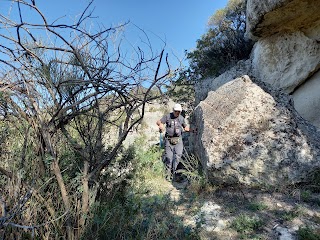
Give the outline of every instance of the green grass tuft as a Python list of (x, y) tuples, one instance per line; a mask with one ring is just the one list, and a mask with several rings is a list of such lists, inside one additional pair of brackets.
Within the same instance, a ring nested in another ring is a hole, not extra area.
[(319, 232), (317, 233), (309, 227), (307, 226), (305, 227), (300, 227), (298, 231), (297, 232), (298, 240), (320, 240), (320, 236)]
[(263, 226), (263, 221), (257, 217), (251, 217), (247, 215), (243, 214), (240, 214), (239, 216), (234, 219), (231, 223), (230, 227), (240, 233), (241, 238), (246, 238), (252, 234), (253, 234)]

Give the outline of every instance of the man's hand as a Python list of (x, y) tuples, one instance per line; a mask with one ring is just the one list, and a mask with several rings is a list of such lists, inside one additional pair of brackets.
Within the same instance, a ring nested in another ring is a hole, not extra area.
[(197, 133), (197, 128), (193, 129), (190, 129), (190, 132), (195, 133)]
[(160, 133), (164, 131), (164, 124), (160, 122), (162, 121), (159, 120), (155, 123), (158, 125), (159, 129), (159, 131)]

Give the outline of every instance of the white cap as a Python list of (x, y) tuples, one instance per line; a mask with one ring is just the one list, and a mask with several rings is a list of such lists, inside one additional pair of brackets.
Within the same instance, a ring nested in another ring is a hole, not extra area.
[(175, 104), (173, 108), (174, 111), (180, 111), (181, 113), (182, 109), (182, 106), (179, 104)]

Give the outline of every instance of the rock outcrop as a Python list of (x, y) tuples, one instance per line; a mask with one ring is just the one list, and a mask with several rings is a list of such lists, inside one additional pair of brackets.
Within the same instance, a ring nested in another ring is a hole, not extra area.
[(208, 92), (217, 90), (220, 87), (226, 83), (240, 76), (245, 75), (253, 75), (251, 74), (252, 66), (250, 58), (249, 60), (244, 61), (240, 61), (233, 67), (216, 78), (213, 79), (211, 78), (206, 79), (198, 82), (195, 86), (195, 105), (197, 105), (208, 96)]
[(320, 112), (313, 109), (320, 109), (319, 93), (320, 87), (320, 77), (319, 73), (320, 65), (320, 1), (316, 0), (270, 0), (264, 1), (248, 0), (247, 5), (247, 36), (257, 41), (252, 52), (252, 65), (253, 75), (260, 80), (269, 83), (276, 88), (278, 88), (292, 95), (296, 108), (300, 115), (311, 122), (320, 129)]
[[(313, 32), (313, 29), (318, 28), (319, 30), (320, 21), (320, 17), (319, 13), (320, 3), (318, 0), (266, 0), (262, 1), (256, 0), (247, 0), (247, 10), (246, 14), (247, 18), (247, 36), (252, 39), (256, 39), (256, 40), (280, 33), (290, 33), (300, 31), (305, 33), (308, 35)], [(318, 40), (320, 36), (316, 33)]]
[(319, 134), (320, 130), (320, 68), (320, 0), (268, 0), (264, 1), (247, 0), (247, 36), (256, 41), (249, 59), (245, 61), (240, 61), (235, 67), (215, 78), (208, 78), (196, 84), (196, 102), (197, 106), (194, 115), (194, 123), (200, 130), (194, 140), (195, 153), (199, 156), (208, 177), (212, 182), (229, 184), (242, 183), (247, 185), (264, 184), (272, 185), (297, 183), (305, 180), (314, 169), (320, 170)]
[(320, 66), (320, 45), (316, 40), (308, 38), (304, 33), (300, 32), (273, 35), (269, 37), (261, 39), (254, 46), (252, 54), (252, 61), (253, 75), (262, 81), (270, 84), (276, 88), (278, 88), (290, 94), (294, 93), (299, 87), (301, 85), (317, 72)]
[(216, 90), (209, 93), (207, 98), (196, 107), (193, 121), (198, 128), (198, 134), (195, 140), (195, 150), (205, 169), (210, 182), (228, 184), (241, 183), (247, 185), (264, 184), (269, 185), (290, 184), (304, 181), (312, 170), (320, 166), (320, 138), (315, 128), (297, 114), (293, 107), (291, 102), (287, 95), (269, 87), (261, 83), (264, 89), (253, 83), (247, 75), (227, 83)]
[(320, 0), (268, 0), (264, 1), (252, 0), (248, 0), (247, 5), (247, 30), (246, 35), (256, 41), (249, 60), (240, 63), (229, 71), (216, 78), (207, 79), (203, 81), (196, 86), (197, 94), (196, 98), (197, 104), (206, 97), (209, 91), (214, 91), (222, 84), (232, 80), (237, 77), (246, 74), (271, 85), (275, 88), (292, 95), (295, 108), (299, 113), (303, 117), (317, 127), (320, 128), (320, 112), (314, 109), (320, 109), (319, 93), (320, 89), (320, 76), (319, 72), (320, 66), (320, 13), (319, 15), (320, 4)]

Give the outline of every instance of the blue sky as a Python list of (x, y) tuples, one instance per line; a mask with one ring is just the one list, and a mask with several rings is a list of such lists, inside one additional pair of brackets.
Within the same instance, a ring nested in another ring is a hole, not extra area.
[[(184, 57), (184, 50), (188, 50), (192, 49), (196, 46), (196, 42), (206, 30), (206, 25), (209, 18), (217, 9), (224, 8), (229, 0), (160, 0), (156, 1), (152, 0), (95, 0), (93, 4), (95, 8), (94, 14), (100, 19), (95, 19), (99, 22), (103, 22), (107, 27), (112, 24), (115, 24), (129, 20), (147, 32), (147, 34), (153, 34), (157, 35), (166, 41), (167, 49), (180, 58)], [(88, 0), (46, 0), (44, 7), (51, 14), (65, 14), (71, 16), (77, 14), (82, 7), (85, 6)]]
[(105, 9), (110, 9), (112, 12), (106, 11), (107, 15), (103, 16), (104, 12), (99, 9), (99, 15), (105, 19), (111, 20), (116, 22), (129, 19), (141, 28), (159, 35), (161, 38), (165, 38), (169, 48), (171, 48), (176, 51), (183, 53), (184, 49), (188, 50), (196, 46), (196, 41), (205, 31), (208, 18), (218, 9), (225, 7), (227, 0), (161, 0), (155, 1), (149, 0), (132, 1), (134, 0), (117, 0), (111, 1), (100, 0), (95, 3)]
[[(196, 40), (200, 38), (206, 31), (206, 25), (209, 18), (215, 11), (226, 6), (228, 0), (160, 0), (156, 1), (150, 0), (96, 0), (93, 2), (94, 12), (94, 16), (99, 17), (94, 21), (102, 23), (107, 27), (129, 20), (145, 31), (149, 35), (158, 36), (165, 41), (168, 52), (177, 56), (180, 60), (184, 55), (184, 50), (190, 50), (196, 47)], [(35, 0), (41, 11), (52, 20), (62, 16), (69, 18), (73, 17), (81, 12), (90, 0)], [(0, 0), (0, 8), (9, 7), (11, 1), (5, 0)], [(129, 38), (134, 38), (134, 32)]]

